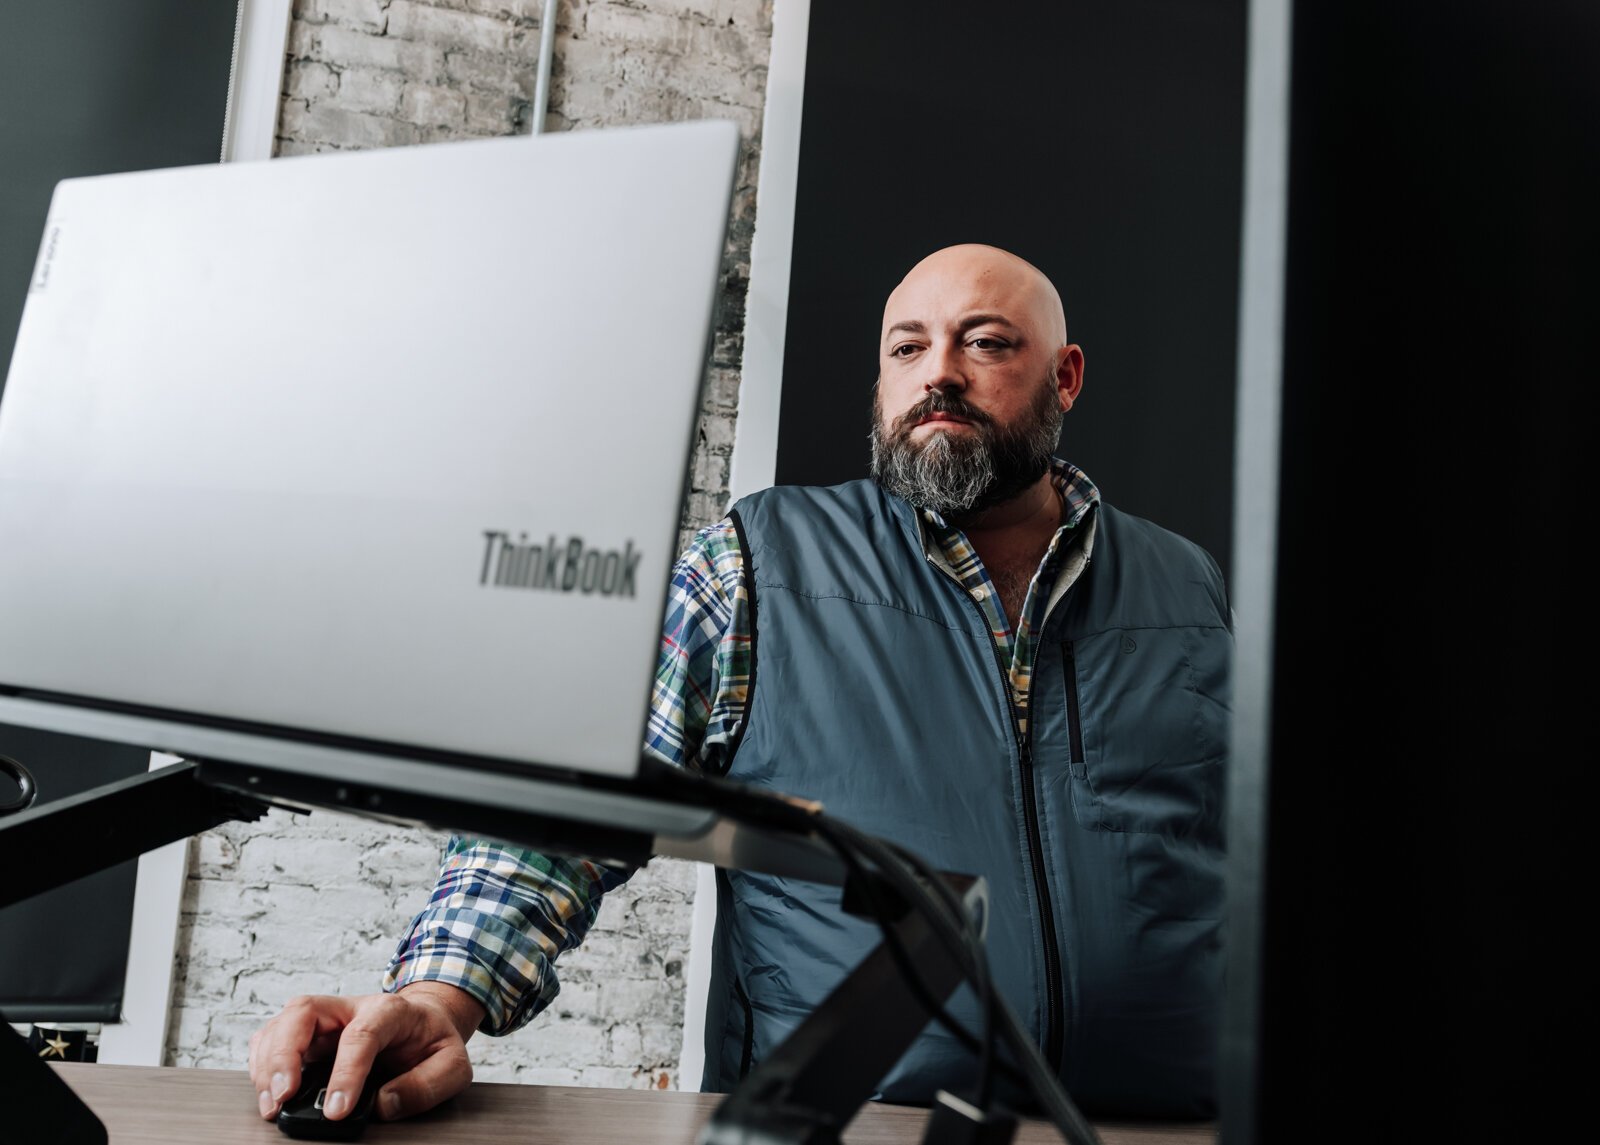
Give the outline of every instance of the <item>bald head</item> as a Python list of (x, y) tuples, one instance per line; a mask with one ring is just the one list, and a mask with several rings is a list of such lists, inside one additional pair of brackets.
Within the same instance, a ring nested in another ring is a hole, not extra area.
[(1030, 337), (1058, 348), (1067, 345), (1067, 329), (1060, 295), (1048, 278), (1028, 261), (999, 248), (981, 244), (960, 244), (936, 250), (914, 266), (890, 295), (885, 307), (884, 335), (887, 339), (891, 326), (909, 314), (937, 310), (947, 313), (954, 309), (1005, 314), (1012, 322), (1025, 327)]
[(1082, 349), (1069, 343), (1058, 291), (1036, 267), (1011, 253), (987, 245), (965, 244), (935, 251), (911, 269), (885, 302), (874, 410), (873, 475), (887, 490), (915, 505), (935, 509), (951, 520), (1049, 491), (1048, 469), (1064, 415), (1075, 403), (1083, 385)]

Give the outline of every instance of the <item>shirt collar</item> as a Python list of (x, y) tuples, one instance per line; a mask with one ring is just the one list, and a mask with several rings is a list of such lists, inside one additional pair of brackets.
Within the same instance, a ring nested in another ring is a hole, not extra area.
[[(1099, 489), (1082, 470), (1059, 458), (1051, 458), (1051, 482), (1065, 504), (1062, 529), (1075, 529), (1088, 513), (1100, 503)], [(939, 530), (947, 530), (951, 527), (941, 514), (931, 509), (919, 509), (919, 518)]]

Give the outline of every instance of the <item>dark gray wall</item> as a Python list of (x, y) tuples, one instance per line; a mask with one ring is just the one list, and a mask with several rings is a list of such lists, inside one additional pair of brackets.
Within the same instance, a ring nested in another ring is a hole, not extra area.
[[(60, 178), (218, 161), (220, 152), (236, 7), (230, 0), (60, 0), (8, 1), (0, 5), (0, 380), (6, 373), (53, 187)], [(0, 912), (0, 1013), (10, 1020), (111, 1020), (120, 1013), (136, 864), (128, 863)], [(23, 760), (38, 778), (41, 804), (145, 770), (147, 751), (0, 725), (0, 752)], [(93, 847), (93, 840), (61, 839), (62, 849)], [(4, 601), (3, 607), (26, 607), (26, 602)], [(27, 872), (9, 872), (7, 877), (25, 879)]]
[[(112, 1021), (119, 1017), (123, 995), (137, 863), (132, 860), (0, 910), (0, 1014), (8, 1020)], [(0, 724), (0, 754), (22, 761), (39, 781), (39, 806), (144, 772), (150, 759), (148, 750)], [(96, 845), (96, 840), (64, 837), (56, 843), (63, 852), (77, 853)], [(33, 857), (42, 869), (51, 865), (51, 853)], [(20, 870), (6, 876), (26, 883), (29, 873)], [(10, 796), (10, 779), (0, 778)]]
[(1061, 454), (1088, 472), (1111, 502), (1185, 534), (1204, 546), (1227, 572), (1230, 553), (1238, 258), (1241, 209), (1245, 23), (1244, 0), (1065, 0), (1059, 3), (977, 5), (946, 0), (860, 3), (812, 0), (777, 465), (779, 483), (829, 483), (866, 475), (870, 403), (883, 301), (905, 271), (931, 250), (954, 242), (983, 241), (1015, 251), (1045, 270), (1063, 294), (1070, 334), (1086, 353), (1086, 390), (1064, 424)]
[(52, 189), (60, 178), (219, 161), (236, 5), (228, 0), (51, 0), (45, 2), (9, 1), (0, 5), (0, 219), (0, 380), (5, 376)]

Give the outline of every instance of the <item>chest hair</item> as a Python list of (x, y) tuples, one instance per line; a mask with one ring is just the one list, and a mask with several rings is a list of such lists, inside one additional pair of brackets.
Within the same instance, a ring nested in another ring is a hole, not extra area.
[(1038, 565), (1017, 563), (989, 569), (990, 576), (999, 595), (1001, 605), (1013, 631), (1017, 629), (1029, 585)]

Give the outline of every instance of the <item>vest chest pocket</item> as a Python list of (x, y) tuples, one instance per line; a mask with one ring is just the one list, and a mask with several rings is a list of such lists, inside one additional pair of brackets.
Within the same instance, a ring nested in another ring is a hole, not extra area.
[(1074, 817), (1086, 829), (1219, 838), (1228, 716), (1227, 647), (1201, 628), (1118, 629), (1062, 644), (1065, 698), (1070, 742), (1070, 786)]

